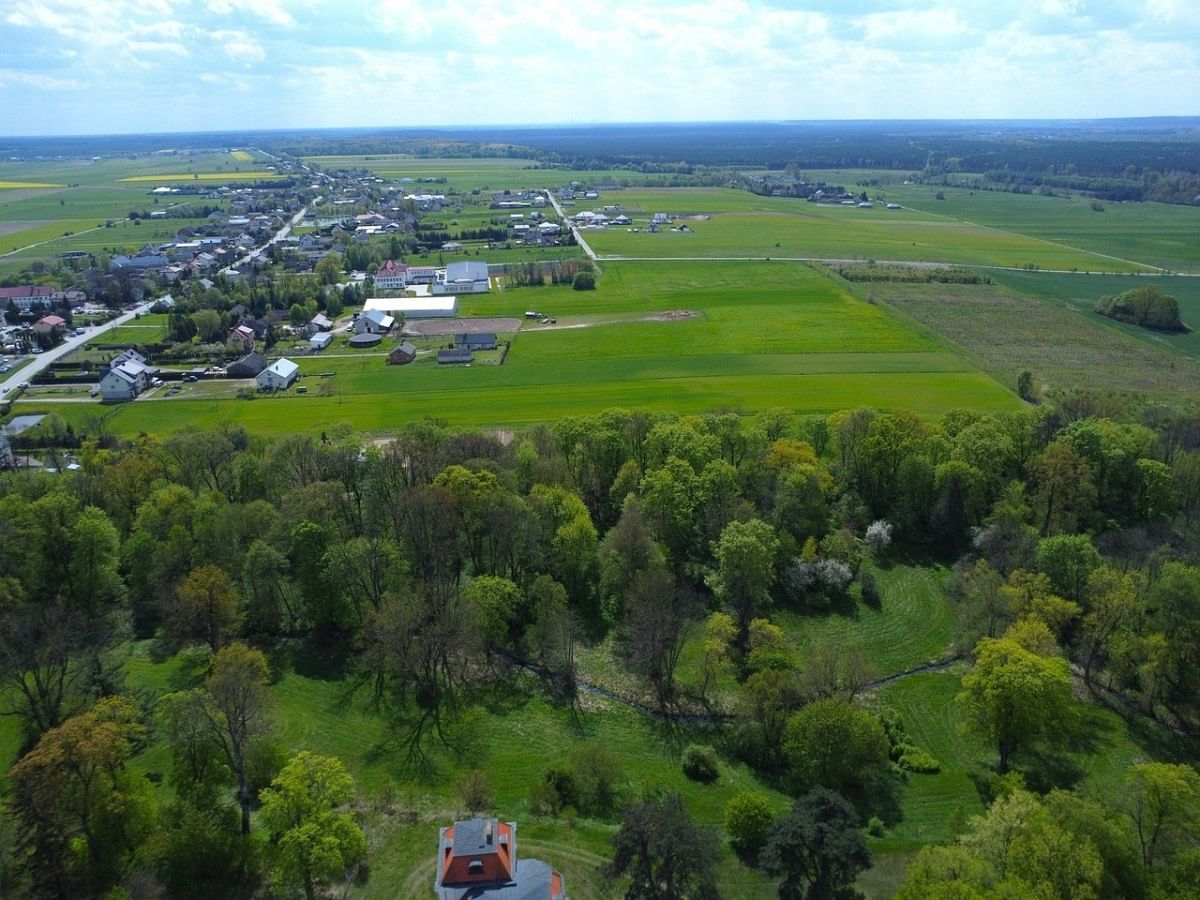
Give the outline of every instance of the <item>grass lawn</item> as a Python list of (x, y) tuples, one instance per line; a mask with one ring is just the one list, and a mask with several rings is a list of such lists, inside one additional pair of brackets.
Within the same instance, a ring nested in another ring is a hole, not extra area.
[(860, 651), (870, 659), (881, 677), (909, 670), (927, 663), (939, 661), (947, 656), (953, 636), (953, 618), (944, 590), (945, 569), (901, 565), (876, 571), (881, 597), (880, 607), (876, 609), (855, 599), (847, 610), (819, 616), (804, 616), (788, 612), (772, 617), (784, 626), (798, 648), (797, 662), (802, 668), (808, 647), (830, 645)]
[[(425, 158), (381, 154), (377, 155), (307, 157), (305, 161), (325, 170), (366, 168), (382, 178), (391, 179), (413, 178), (410, 191), (417, 193), (468, 193), (475, 190), (485, 192), (553, 187), (577, 181), (587, 184), (599, 181), (619, 181), (641, 182), (646, 176), (634, 170), (614, 170), (588, 171), (547, 168), (534, 161), (511, 158)], [(415, 179), (445, 179), (445, 182), (417, 183)], [(616, 196), (617, 192), (605, 193), (605, 198)]]
[[(716, 826), (723, 824), (725, 804), (735, 791), (753, 786), (773, 796), (782, 812), (788, 800), (759, 781), (744, 765), (723, 761), (720, 780), (709, 786), (686, 780), (679, 768), (679, 752), (689, 740), (712, 740), (709, 734), (667, 729), (621, 706), (589, 704), (577, 722), (563, 709), (548, 703), (532, 681), (520, 677), (496, 693), (480, 696), (453, 730), (454, 748), (429, 744), (433, 771), (419, 772), (406, 766), (399, 734), (381, 717), (348, 692), (348, 682), (325, 672), (317, 661), (274, 654), (277, 734), (289, 751), (307, 750), (340, 756), (354, 776), (372, 829), (369, 881), (350, 890), (353, 897), (421, 897), (431, 881), (438, 827), (460, 815), (452, 785), (459, 775), (478, 768), (486, 772), (496, 795), (495, 813), (518, 820), (520, 846), (525, 853), (538, 855), (563, 871), (573, 898), (611, 897), (596, 870), (607, 858), (616, 822), (579, 818), (573, 826), (532, 816), (528, 801), (529, 786), (551, 763), (560, 762), (582, 741), (597, 741), (621, 757), (625, 768), (625, 788), (636, 796), (649, 787), (680, 791), (699, 823)], [(152, 660), (148, 643), (136, 644), (126, 667), (126, 688), (157, 695), (192, 684), (203, 676), (204, 654), (186, 653), (159, 663)], [(720, 866), (722, 897), (753, 898), (773, 896), (772, 888), (759, 874), (745, 869), (724, 846)], [(171, 765), (165, 747), (156, 741), (134, 763), (140, 771), (166, 773)], [(381, 815), (379, 809), (390, 803), (394, 815)]]
[(235, 181), (280, 179), (284, 177), (280, 173), (261, 171), (233, 172), (159, 173), (144, 174), (118, 179), (122, 183), (134, 183), (168, 181), (174, 182), (183, 181)]

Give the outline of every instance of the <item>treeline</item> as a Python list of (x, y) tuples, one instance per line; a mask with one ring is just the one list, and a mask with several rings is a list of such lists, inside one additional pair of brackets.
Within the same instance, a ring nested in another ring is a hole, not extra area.
[[(411, 760), (419, 762), (480, 694), (514, 677), (513, 662), (534, 667), (564, 705), (578, 703), (578, 646), (611, 635), (620, 661), (665, 710), (697, 708), (740, 715), (723, 729), (730, 750), (799, 798), (782, 821), (751, 796), (726, 826), (749, 862), (802, 884), (805, 822), (836, 822), (854, 857), (838, 877), (848, 881), (869, 862), (858, 826), (886, 814), (899, 778), (938, 766), (895, 714), (855, 702), (873, 661), (838, 644), (811, 646), (800, 665), (772, 611), (808, 614), (840, 608), (851, 596), (878, 603), (877, 571), (898, 552), (957, 558), (953, 582), (960, 648), (976, 660), (960, 700), (969, 728), (993, 744), (998, 762), (988, 788), (997, 805), (966, 834), (992, 834), (1010, 803), (1020, 803), (1024, 853), (996, 857), (983, 837), (943, 851), (973, 862), (950, 871), (923, 857), (911, 879), (959, 880), (1025, 897), (1058, 883), (1061, 859), (1034, 852), (1045, 837), (1092, 854), (1075, 878), (1099, 897), (1171, 897), (1175, 881), (1194, 887), (1195, 807), (1171, 805), (1164, 837), (1119, 871), (1131, 831), (1093, 832), (1083, 822), (1117, 822), (1126, 812), (1028, 793), (1074, 710), (1067, 665), (1096, 693), (1116, 696), (1194, 739), (1200, 722), (1200, 570), (1195, 567), (1200, 496), (1200, 414), (1175, 414), (1138, 423), (1100, 416), (1083, 404), (990, 415), (958, 410), (933, 423), (907, 412), (851, 411), (801, 418), (785, 410), (683, 417), (617, 410), (531, 429), (510, 442), (425, 421), (405, 425), (385, 444), (343, 428), (267, 441), (232, 427), (120, 442), (101, 430), (82, 436), (79, 471), (54, 477), (17, 471), (0, 475), (0, 695), (26, 731), (25, 753), (11, 772), (1, 870), (14, 893), (80, 897), (140, 878), (175, 894), (229, 892), (268, 876), (281, 888), (342, 879), (366, 847), (347, 805), (355, 790), (337, 761), (301, 754), (289, 759), (270, 728), (269, 664), (259, 649), (287, 640), (344, 648), (353, 686), (397, 727)], [(637, 876), (664, 820), (693, 849), (710, 846), (674, 800), (625, 796), (612, 754), (584, 750), (531, 786), (533, 807), (623, 818), (612, 871)], [(129, 637), (158, 640), (164, 650), (203, 647), (212, 659), (193, 687), (156, 699), (123, 694), (120, 651)], [(1129, 797), (1190, 798), (1197, 775), (1185, 766), (1132, 770)], [(128, 763), (154, 732), (169, 750), (172, 800), (159, 802)], [(683, 647), (695, 633), (703, 636), (697, 676), (680, 680)], [(690, 778), (712, 778), (711, 755), (702, 747), (684, 758)], [(305, 834), (323, 841), (319, 858), (288, 851)], [(270, 840), (249, 832), (255, 803)], [(733, 678), (732, 700), (713, 689)]]
[(524, 286), (541, 287), (548, 283), (554, 285), (575, 284), (579, 275), (584, 274), (592, 276), (592, 287), (594, 287), (594, 265), (590, 259), (570, 259), (557, 261), (529, 261), (518, 264), (511, 264), (505, 267), (505, 277), (507, 285), (513, 287)]
[(504, 241), (510, 237), (509, 228), (501, 226), (486, 226), (475, 229), (461, 229), (452, 234), (449, 230), (439, 230), (435, 228), (427, 229), (418, 224), (417, 239), (421, 244), (436, 249), (453, 240)]
[(843, 267), (838, 269), (838, 273), (843, 279), (853, 282), (947, 283), (954, 284), (991, 284), (992, 280), (989, 276), (966, 270), (943, 268), (931, 268), (912, 266), (889, 267), (870, 266), (866, 267)]
[(1115, 296), (1107, 295), (1100, 298), (1095, 307), (1096, 313), (1115, 320), (1155, 330), (1178, 333), (1192, 330), (1181, 319), (1176, 297), (1165, 294), (1158, 285), (1151, 284), (1146, 286), (1129, 290)]

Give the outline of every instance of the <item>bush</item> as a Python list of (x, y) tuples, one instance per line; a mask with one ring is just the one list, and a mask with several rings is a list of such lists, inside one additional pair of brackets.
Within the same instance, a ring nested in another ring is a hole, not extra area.
[(573, 282), (573, 289), (577, 291), (585, 291), (594, 290), (596, 285), (595, 276), (593, 272), (580, 272), (575, 275)]
[(1097, 302), (1095, 310), (1098, 314), (1120, 321), (1151, 329), (1173, 332), (1187, 332), (1191, 329), (1181, 321), (1176, 298), (1163, 293), (1157, 285), (1152, 284), (1123, 292), (1116, 296), (1104, 296)]
[(815, 571), (817, 579), (825, 590), (836, 595), (844, 594), (849, 585), (853, 579), (853, 571), (844, 563), (834, 559), (819, 559), (815, 565)]
[(573, 804), (583, 812), (597, 815), (605, 815), (611, 813), (617, 805), (617, 789), (624, 776), (622, 765), (618, 757), (599, 744), (589, 743), (581, 746), (570, 756), (571, 770), (579, 801)]
[(716, 751), (710, 746), (693, 744), (686, 747), (683, 754), (682, 763), (683, 772), (689, 779), (704, 783), (711, 783), (719, 778), (719, 765)]
[(899, 767), (907, 771), (919, 774), (937, 774), (940, 770), (940, 765), (936, 758), (920, 747), (907, 743), (898, 744), (894, 750), (899, 750), (898, 757), (894, 757)]
[(891, 545), (893, 529), (891, 523), (884, 519), (880, 519), (871, 523), (865, 531), (865, 542), (873, 556), (877, 557)]
[(480, 771), (472, 771), (459, 778), (455, 784), (455, 788), (463, 807), (471, 813), (486, 811), (490, 809), (494, 801), (494, 792), (486, 775)]
[(881, 595), (876, 578), (873, 572), (864, 568), (860, 574), (860, 584), (861, 596), (864, 603), (873, 608), (878, 609), (881, 605)]
[(556, 815), (565, 807), (574, 806), (578, 803), (579, 793), (574, 774), (570, 769), (562, 766), (552, 766), (544, 772), (541, 781), (535, 782), (530, 791), (530, 803), (535, 813)]
[(725, 824), (733, 847), (738, 854), (753, 854), (760, 850), (766, 841), (776, 817), (775, 811), (768, 797), (760, 792), (751, 790), (743, 790), (734, 795), (727, 804)]
[(869, 834), (874, 837), (880, 837), (884, 834), (885, 828), (883, 821), (880, 818), (872, 816), (868, 821), (866, 829)]

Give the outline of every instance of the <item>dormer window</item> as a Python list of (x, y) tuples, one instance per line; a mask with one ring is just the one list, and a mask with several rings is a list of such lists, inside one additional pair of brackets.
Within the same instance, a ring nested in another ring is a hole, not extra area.
[(485, 870), (484, 861), (477, 859), (473, 859), (468, 864), (468, 875), (473, 876), (480, 876), (484, 874)]

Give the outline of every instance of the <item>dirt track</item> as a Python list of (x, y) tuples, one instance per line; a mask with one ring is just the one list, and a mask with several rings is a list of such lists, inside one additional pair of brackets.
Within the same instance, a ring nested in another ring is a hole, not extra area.
[(473, 317), (460, 319), (438, 319), (410, 320), (405, 323), (404, 334), (430, 336), (482, 331), (499, 333), (514, 332), (521, 328), (523, 320), (515, 318), (497, 317)]

